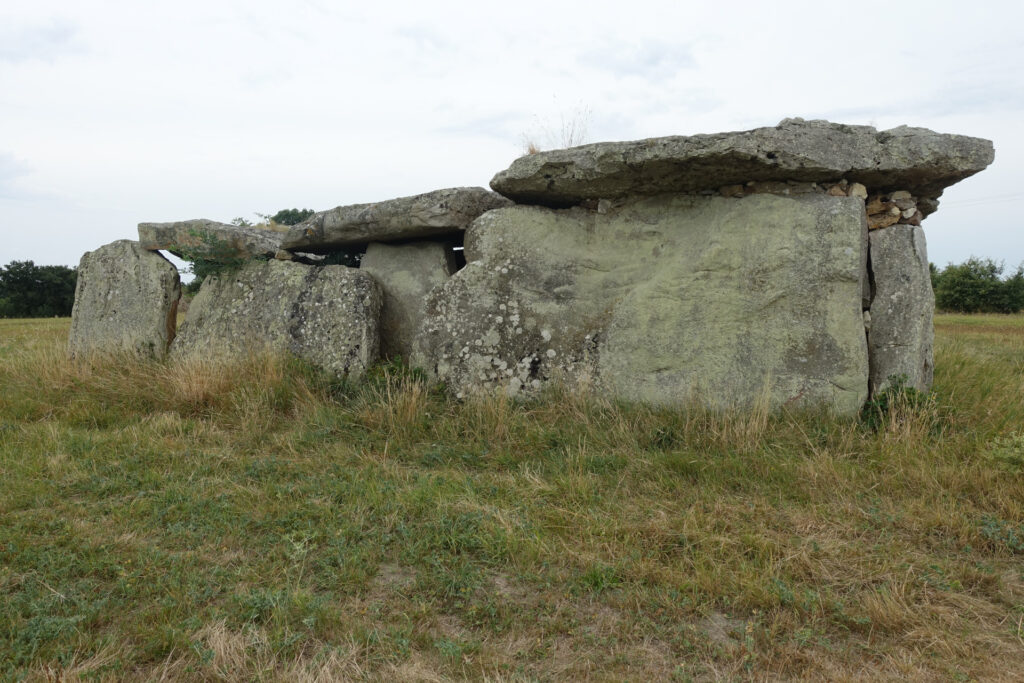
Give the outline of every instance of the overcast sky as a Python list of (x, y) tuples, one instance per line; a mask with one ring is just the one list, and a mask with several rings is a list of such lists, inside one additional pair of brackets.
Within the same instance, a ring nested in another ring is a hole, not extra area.
[(1017, 264), (1024, 260), (1021, 180), (1024, 176), (1024, 2), (761, 2), (701, 3), (673, 1), (357, 2), (304, 1), (48, 2), (0, 4), (0, 266), (14, 259), (75, 266), (83, 252), (119, 238), (136, 238), (136, 223), (204, 217), (224, 221), (292, 207), (322, 209), (465, 185), (484, 185), (522, 152), (524, 135), (546, 147), (559, 146), (562, 121), (585, 120), (590, 142), (749, 129), (796, 116), (888, 128), (904, 124), (992, 139), (997, 153), (993, 166), (944, 192), (939, 212), (924, 221), (931, 261), (942, 265), (975, 255)]

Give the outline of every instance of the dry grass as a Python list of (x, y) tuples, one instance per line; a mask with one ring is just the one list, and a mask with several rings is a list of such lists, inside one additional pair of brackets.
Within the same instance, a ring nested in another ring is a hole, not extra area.
[(523, 145), (523, 149), (525, 154), (530, 155), (538, 154), (542, 151), (541, 147), (533, 140), (524, 138)]
[(778, 679), (1014, 679), (1024, 656), (1024, 474), (1005, 453), (1024, 424), (1024, 316), (938, 317), (936, 387), (930, 402), (897, 401), (876, 429), (815, 415), (724, 414), (623, 405), (560, 391), (525, 405), (502, 397), (451, 402), (408, 373), (386, 368), (358, 387), (335, 382), (298, 363), (271, 357), (242, 358), (235, 365), (142, 363), (121, 357), (70, 363), (63, 352), (67, 321), (0, 321), (0, 594), (0, 675), (31, 679), (288, 680)]

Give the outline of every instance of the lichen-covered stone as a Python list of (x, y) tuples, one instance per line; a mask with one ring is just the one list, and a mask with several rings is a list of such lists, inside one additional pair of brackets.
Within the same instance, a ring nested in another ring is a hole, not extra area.
[(509, 200), (495, 193), (478, 187), (444, 189), (408, 197), (403, 197), (379, 202), (338, 207), (318, 213), (290, 229), (282, 243), (283, 249), (315, 253), (326, 253), (343, 247), (379, 242), (391, 242), (462, 233), (471, 222), (486, 211), (511, 205)]
[(256, 352), (289, 352), (335, 374), (359, 378), (378, 357), (379, 349), (378, 323), (381, 305), (381, 290), (369, 275), (344, 266), (309, 266), (293, 262), (273, 260), (252, 262), (235, 271), (208, 277), (191, 303), (189, 313), (171, 350), (172, 358), (201, 357), (230, 357)]
[(371, 242), (360, 262), (360, 270), (368, 273), (380, 284), (383, 294), (383, 306), (381, 316), (381, 355), (386, 358), (400, 356), (408, 359), (412, 350), (413, 339), (424, 317), (426, 297), (433, 288), (447, 280), (456, 268), (450, 246), (441, 242), (421, 241), (391, 245)]
[(906, 376), (906, 385), (922, 391), (930, 390), (933, 378), (934, 302), (924, 232), (919, 226), (895, 225), (883, 229), (871, 231), (869, 253), (873, 295), (870, 307), (871, 326), (868, 336), (870, 363), (870, 383), (872, 395), (890, 386), (890, 377)]
[[(693, 193), (757, 181), (834, 182), (844, 178), (876, 190), (905, 189), (922, 198), (937, 198), (944, 188), (986, 168), (994, 158), (992, 142), (978, 138), (941, 134), (922, 128), (901, 127), (881, 132), (869, 126), (851, 126), (823, 121), (785, 120), (775, 127), (709, 135), (661, 137), (635, 141), (598, 143), (523, 156), (493, 178), (491, 188), (517, 202), (569, 207), (585, 200), (666, 193)], [(921, 209), (925, 216), (934, 206), (925, 202)]]
[(499, 386), (510, 393), (537, 390), (551, 379), (594, 388), (614, 397), (663, 404), (681, 404), (694, 399), (714, 408), (749, 407), (763, 398), (771, 406), (827, 407), (841, 414), (854, 414), (867, 398), (868, 364), (861, 302), (866, 230), (862, 199), (813, 194), (788, 197), (760, 193), (739, 199), (671, 195), (625, 200), (598, 212), (577, 208), (561, 210), (522, 206), (489, 212), (473, 223), (466, 235), (467, 265), (428, 297), (428, 316), (415, 343), (413, 362), (429, 370), (460, 394)]
[(283, 233), (246, 226), (229, 225), (205, 219), (195, 219), (183, 221), (164, 223), (139, 223), (138, 230), (141, 247), (151, 250), (166, 250), (185, 260), (203, 259), (217, 262), (247, 260), (259, 257), (273, 257), (280, 247)]
[(161, 255), (144, 249), (136, 241), (120, 240), (84, 254), (80, 261), (68, 348), (73, 357), (96, 352), (103, 353), (129, 352), (144, 357), (160, 359), (165, 357), (169, 343), (174, 338), (177, 306), (180, 296), (180, 282), (177, 269)]

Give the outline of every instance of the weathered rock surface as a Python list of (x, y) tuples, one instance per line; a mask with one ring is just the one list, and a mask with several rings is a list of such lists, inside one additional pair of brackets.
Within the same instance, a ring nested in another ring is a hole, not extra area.
[(373, 242), (386, 242), (421, 239), (427, 237), (460, 233), (477, 217), (489, 210), (511, 205), (509, 200), (482, 187), (444, 189), (418, 195), (373, 203), (343, 206), (318, 213), (290, 229), (282, 243), (284, 249), (318, 253), (325, 253), (342, 247)]
[(421, 324), (425, 314), (425, 299), (431, 290), (448, 279), (455, 270), (454, 260), (449, 245), (439, 242), (422, 241), (393, 245), (372, 242), (360, 261), (360, 270), (368, 273), (380, 284), (383, 294), (383, 306), (381, 316), (381, 355), (386, 358), (401, 356), (408, 359), (411, 353), (413, 339)]
[(378, 357), (379, 345), (378, 323), (381, 304), (381, 290), (369, 275), (344, 266), (308, 266), (292, 262), (272, 260), (251, 262), (235, 272), (207, 278), (192, 303), (171, 351), (172, 357), (228, 357), (259, 351), (289, 352), (335, 374), (359, 378)]
[[(823, 121), (784, 120), (777, 127), (708, 135), (662, 137), (628, 142), (599, 143), (523, 156), (493, 178), (491, 188), (517, 202), (569, 207), (585, 200), (666, 193), (694, 193), (754, 181), (779, 181), (834, 182), (844, 178), (877, 191), (902, 188), (921, 198), (937, 198), (944, 188), (986, 168), (994, 158), (992, 142), (978, 138), (941, 134), (922, 128), (900, 127), (880, 132), (870, 126), (850, 126)], [(921, 207), (925, 216), (932, 205), (925, 203)]]
[(104, 353), (129, 352), (152, 358), (164, 358), (175, 333), (177, 305), (180, 297), (180, 282), (177, 269), (161, 255), (144, 249), (136, 241), (120, 240), (84, 254), (80, 261), (68, 348), (73, 357), (95, 352)]
[(231, 225), (204, 219), (194, 219), (168, 223), (139, 223), (138, 230), (141, 247), (151, 250), (166, 250), (185, 260), (200, 258), (213, 261), (247, 260), (258, 257), (273, 257), (280, 247), (283, 233), (251, 227)]
[(921, 227), (909, 225), (894, 225), (888, 228), (871, 231), (869, 252), (873, 294), (870, 309), (871, 326), (868, 336), (871, 393), (876, 393), (888, 387), (890, 376), (906, 375), (906, 385), (922, 391), (930, 390), (933, 377), (933, 352), (934, 332), (933, 325), (934, 297), (931, 284), (924, 232)]
[(759, 193), (739, 199), (671, 195), (625, 200), (597, 211), (519, 206), (486, 213), (466, 232), (466, 266), (428, 296), (428, 315), (414, 344), (413, 364), (426, 368), (461, 394), (498, 386), (512, 393), (536, 390), (554, 378), (604, 391), (615, 397), (664, 404), (699, 400), (712, 407), (748, 407), (762, 398), (772, 406), (826, 406), (844, 415), (857, 412), (868, 395), (868, 363), (862, 311), (862, 279), (866, 225), (862, 199), (813, 194), (790, 197)]

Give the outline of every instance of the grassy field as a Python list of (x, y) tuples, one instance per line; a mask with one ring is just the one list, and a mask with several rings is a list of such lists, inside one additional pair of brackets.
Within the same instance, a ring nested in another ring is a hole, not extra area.
[(876, 679), (897, 678), (955, 680), (1024, 678), (1024, 316), (938, 316), (935, 390), (927, 403), (894, 405), (877, 427), (813, 416), (723, 415), (628, 406), (556, 393), (528, 406), (499, 400), (451, 402), (406, 373), (385, 371), (357, 387), (332, 382), (296, 362), (253, 358), (233, 366), (140, 364), (119, 357), (74, 365), (64, 357), (68, 321), (0, 321), (0, 679), (546, 680)]

